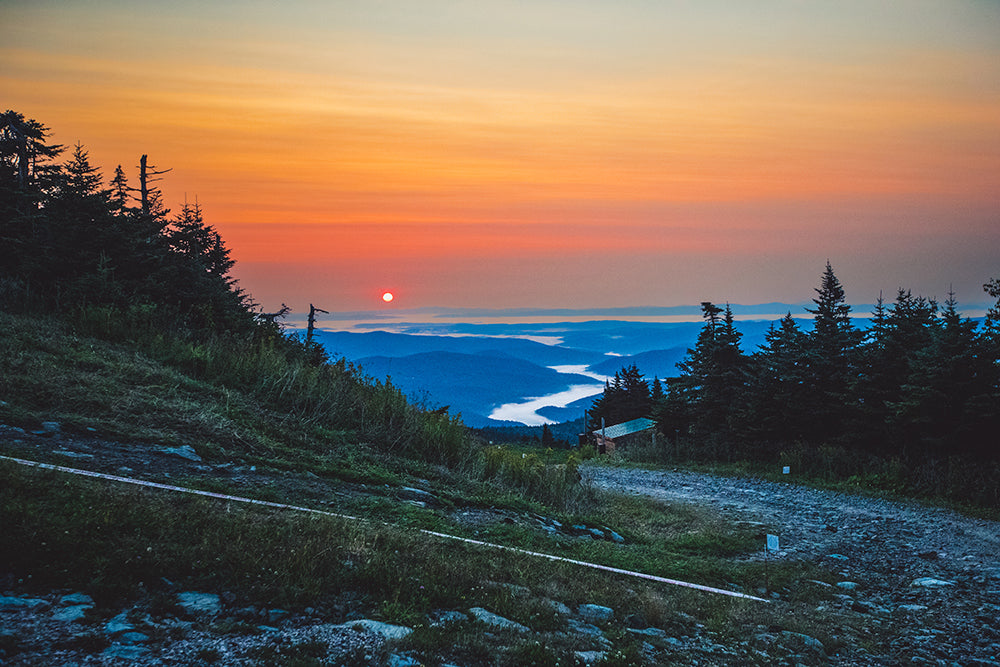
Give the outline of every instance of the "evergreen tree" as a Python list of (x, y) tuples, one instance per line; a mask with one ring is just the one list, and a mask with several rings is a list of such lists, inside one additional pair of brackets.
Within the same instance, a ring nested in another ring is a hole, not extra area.
[(39, 278), (44, 282), (44, 268), (46, 260), (42, 246), (54, 237), (50, 225), (51, 217), (43, 206), (43, 200), (53, 190), (53, 179), (59, 174), (59, 167), (51, 162), (63, 151), (62, 146), (45, 143), (50, 129), (33, 119), (27, 119), (20, 113), (8, 110), (0, 116), (0, 248), (0, 305), (26, 304), (34, 298)]
[(879, 448), (885, 449), (890, 439), (888, 428), (888, 405), (898, 391), (898, 378), (893, 374), (891, 361), (886, 354), (889, 335), (889, 319), (881, 291), (872, 312), (871, 323), (864, 335), (858, 350), (857, 372), (852, 391), (855, 401), (855, 407), (848, 430), (849, 438), (856, 446), (871, 450)]
[(802, 440), (809, 431), (808, 424), (812, 416), (803, 411), (799, 399), (801, 388), (806, 381), (804, 356), (807, 337), (789, 312), (776, 325), (772, 324), (765, 336), (765, 342), (751, 358), (748, 389), (739, 407), (742, 412), (741, 429), (748, 443), (756, 450), (753, 454), (756, 458), (772, 459), (783, 444)]
[(551, 431), (548, 424), (543, 424), (541, 439), (541, 446), (547, 448), (554, 448), (556, 444), (556, 441)]
[(690, 406), (692, 420), (690, 434), (704, 443), (704, 456), (731, 456), (734, 442), (734, 429), (737, 419), (732, 409), (745, 389), (746, 376), (745, 359), (739, 346), (741, 335), (736, 329), (732, 312), (728, 304), (724, 310), (709, 302), (702, 302), (704, 325), (699, 334), (696, 345), (678, 365), (681, 376), (676, 384), (678, 400)]
[(814, 316), (813, 329), (810, 333), (804, 359), (807, 372), (800, 399), (803, 403), (803, 409), (812, 414), (810, 440), (817, 442), (838, 440), (842, 437), (851, 399), (849, 391), (855, 372), (855, 352), (861, 336), (850, 321), (850, 306), (846, 303), (845, 292), (828, 261), (814, 302), (816, 308), (806, 310)]
[(605, 390), (594, 402), (589, 412), (590, 418), (587, 429), (594, 430), (601, 428), (601, 419), (608, 426), (632, 420), (641, 417), (649, 417), (652, 412), (652, 405), (649, 386), (637, 366), (633, 364), (616, 372), (613, 381), (606, 381)]
[(125, 215), (133, 212), (129, 205), (132, 198), (133, 189), (129, 187), (127, 177), (120, 163), (116, 168), (111, 183), (111, 191), (110, 200), (113, 212), (118, 215)]
[(900, 389), (900, 396), (894, 404), (895, 420), (902, 432), (902, 441), (909, 443), (919, 443), (922, 447), (920, 454), (943, 455), (974, 444), (969, 439), (978, 439), (977, 429), (978, 415), (969, 410), (979, 401), (972, 400), (989, 389), (982, 385), (984, 369), (979, 368), (976, 346), (975, 323), (958, 315), (954, 293), (950, 293), (940, 320), (934, 328), (926, 327), (931, 336), (924, 346), (913, 351), (908, 357), (908, 372), (906, 380)]

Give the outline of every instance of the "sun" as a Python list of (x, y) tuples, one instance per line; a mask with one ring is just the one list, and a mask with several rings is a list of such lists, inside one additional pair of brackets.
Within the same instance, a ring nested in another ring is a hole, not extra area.
[(385, 292), (382, 296), (382, 300), (387, 303), (391, 302), (394, 298), (394, 295), (390, 292)]

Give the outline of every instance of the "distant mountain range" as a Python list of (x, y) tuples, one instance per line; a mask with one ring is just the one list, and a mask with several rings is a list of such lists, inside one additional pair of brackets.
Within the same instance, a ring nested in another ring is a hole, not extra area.
[[(316, 330), (315, 338), (333, 358), (345, 358), (359, 366), (367, 376), (381, 380), (388, 378), (414, 401), (429, 408), (448, 407), (452, 414), (460, 413), (466, 425), (477, 427), (511, 424), (504, 414), (513, 414), (517, 423), (562, 422), (580, 418), (600, 391), (606, 378), (634, 363), (649, 380), (677, 375), (676, 364), (682, 360), (702, 327), (701, 321), (656, 323), (618, 320), (557, 321), (521, 323), (441, 321), (426, 317), (423, 321), (359, 324), (354, 331)], [(750, 351), (762, 342), (770, 321), (744, 321), (737, 323), (744, 335), (743, 348)], [(562, 400), (540, 401), (535, 409), (498, 411), (499, 407), (563, 393)], [(364, 329), (382, 324), (393, 331)]]
[[(677, 376), (677, 364), (694, 344), (703, 325), (698, 305), (666, 308), (625, 308), (590, 310), (413, 310), (369, 313), (334, 313), (322, 322), (314, 337), (334, 359), (343, 357), (361, 367), (368, 376), (382, 381), (387, 377), (416, 402), (432, 409), (447, 406), (452, 414), (461, 413), (464, 422), (471, 427), (500, 426), (514, 422), (531, 425), (579, 419), (600, 391), (605, 379), (634, 363), (648, 380)], [(761, 345), (771, 324), (790, 311), (805, 331), (812, 328), (803, 304), (769, 303), (748, 306), (732, 305), (744, 352), (752, 353)], [(855, 307), (856, 325), (865, 328), (871, 307)], [(658, 322), (642, 321), (653, 316), (678, 321)]]

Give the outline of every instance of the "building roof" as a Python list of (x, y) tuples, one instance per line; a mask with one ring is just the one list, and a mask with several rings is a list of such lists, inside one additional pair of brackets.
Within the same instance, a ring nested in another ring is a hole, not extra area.
[[(654, 420), (646, 418), (639, 418), (611, 426), (607, 426), (604, 430), (605, 438), (612, 439), (647, 430), (654, 427), (656, 423)], [(599, 436), (602, 432), (602, 429), (596, 429), (592, 433)]]

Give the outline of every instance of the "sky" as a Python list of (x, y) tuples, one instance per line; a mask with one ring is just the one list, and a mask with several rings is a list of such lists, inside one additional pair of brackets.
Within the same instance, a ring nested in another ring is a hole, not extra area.
[(995, 0), (654, 0), (408, 1), (0, 0), (0, 105), (46, 124), (55, 143), (83, 146), (108, 177), (120, 163), (136, 184), (140, 154), (168, 173), (160, 184), (170, 209), (197, 198), (208, 223), (218, 228), (237, 263), (233, 272), (261, 308), (307, 310), (309, 302), (330, 311), (426, 307), (571, 308), (810, 300), (828, 260), (853, 303), (873, 303), (881, 291), (891, 298), (900, 286), (942, 301), (953, 288), (960, 303), (987, 302), (981, 284), (1000, 275), (1000, 3)]

